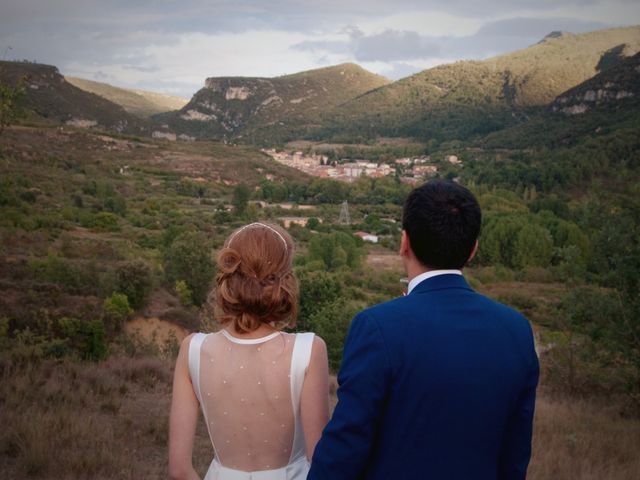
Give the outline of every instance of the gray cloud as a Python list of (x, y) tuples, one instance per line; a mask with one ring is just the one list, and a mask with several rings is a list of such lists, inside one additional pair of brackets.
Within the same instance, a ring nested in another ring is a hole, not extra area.
[[(527, 47), (539, 41), (551, 31), (559, 30), (579, 33), (608, 27), (605, 23), (587, 22), (574, 19), (558, 18), (515, 18), (486, 23), (474, 35), (459, 37), (430, 36), (420, 35), (416, 32), (387, 30), (381, 33), (366, 36), (358, 28), (348, 27), (349, 38), (344, 41), (312, 41), (302, 42), (292, 46), (293, 49), (313, 52), (317, 54), (326, 53), (350, 55), (355, 61), (370, 62), (376, 61), (385, 62), (400, 62), (412, 60), (426, 60), (439, 57), (475, 59), (490, 55)], [(399, 63), (397, 71), (408, 71), (407, 64)]]
[(136, 65), (126, 64), (121, 66), (125, 70), (130, 70), (139, 72), (150, 73), (159, 72), (162, 68), (156, 65), (142, 66)]
[[(237, 33), (261, 31), (293, 32), (307, 35), (310, 40), (296, 44), (292, 49), (299, 59), (303, 53), (317, 65), (327, 63), (336, 56), (349, 60), (364, 62), (385, 62), (393, 76), (410, 71), (411, 63), (430, 58), (475, 58), (524, 47), (537, 41), (552, 30), (568, 30), (576, 32), (605, 27), (605, 23), (585, 22), (569, 19), (518, 18), (536, 11), (545, 12), (558, 7), (574, 8), (592, 5), (605, 5), (612, 11), (622, 3), (638, 10), (638, 17), (629, 19), (630, 24), (640, 22), (640, 7), (636, 0), (489, 0), (482, 2), (470, 0), (287, 0), (184, 0), (180, 2), (161, 0), (0, 0), (0, 53), (10, 46), (9, 58), (35, 60), (56, 65), (64, 72), (72, 70), (75, 75), (83, 71), (96, 76), (98, 71), (114, 76), (117, 70), (147, 74), (146, 87), (159, 86), (156, 76), (188, 76), (189, 72), (166, 71), (162, 58), (147, 58), (139, 53), (149, 46), (170, 46), (178, 44), (185, 33)], [(485, 25), (474, 36), (452, 38), (423, 35), (409, 29), (387, 29), (366, 35), (355, 26), (372, 21), (384, 26), (384, 19), (391, 15), (414, 12), (443, 13), (484, 21)], [(345, 41), (324, 41), (321, 36), (339, 31), (342, 24), (347, 37)], [(194, 91), (201, 85), (185, 82), (168, 85), (172, 90), (183, 88), (183, 94)], [(509, 20), (492, 21), (495, 15), (515, 17)]]
[(415, 32), (407, 31), (388, 30), (372, 35), (366, 35), (356, 27), (350, 26), (342, 30), (349, 35), (349, 41), (307, 41), (292, 45), (292, 49), (303, 51), (320, 52), (351, 56), (354, 60), (363, 62), (374, 61), (381, 61), (385, 62), (392, 61), (417, 59), (439, 55), (440, 49), (431, 38), (422, 36)]
[(102, 71), (98, 71), (91, 75), (92, 79), (96, 80), (97, 81), (106, 82), (110, 80), (113, 80), (113, 76), (106, 73)]
[(416, 59), (428, 57), (432, 57), (440, 55), (440, 48), (432, 39), (422, 36), (415, 32), (387, 30), (381, 33), (369, 36), (363, 36), (356, 39), (355, 58), (359, 61), (391, 61)]
[(440, 39), (446, 46), (448, 55), (460, 58), (480, 58), (527, 47), (540, 41), (548, 34), (553, 31), (562, 31), (574, 33), (581, 33), (613, 26), (598, 22), (589, 22), (568, 18), (514, 18), (487, 23), (475, 34), (470, 36), (451, 39)]
[(395, 62), (390, 64), (389, 68), (388, 68), (378, 73), (392, 80), (396, 80), (407, 77), (418, 72), (422, 70), (413, 65), (407, 63), (401, 62)]
[(577, 7), (596, 4), (607, 5), (613, 8), (615, 4), (633, 4), (635, 0), (494, 0), (482, 2), (475, 0), (371, 0), (365, 2), (358, 0), (270, 0), (185, 0), (180, 2), (149, 0), (63, 0), (50, 1), (34, 0), (0, 0), (0, 28), (2, 32), (9, 33), (21, 30), (25, 27), (49, 26), (59, 30), (65, 26), (73, 26), (67, 33), (72, 33), (75, 28), (87, 28), (96, 31), (116, 31), (126, 29), (150, 30), (161, 33), (201, 32), (209, 33), (272, 29), (292, 31), (303, 31), (332, 28), (339, 23), (354, 23), (359, 19), (378, 18), (402, 12), (442, 12), (464, 17), (489, 18), (495, 14), (506, 15), (525, 10), (540, 11), (561, 7)]

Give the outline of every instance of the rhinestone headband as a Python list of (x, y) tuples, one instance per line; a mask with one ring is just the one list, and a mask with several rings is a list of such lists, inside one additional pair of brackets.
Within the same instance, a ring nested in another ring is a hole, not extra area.
[(271, 231), (277, 235), (283, 243), (286, 252), (288, 248), (285, 238), (275, 229), (269, 225), (258, 222), (253, 223), (249, 224), (242, 227), (230, 236), (227, 246), (230, 247), (233, 239), (241, 232), (251, 227), (262, 227), (267, 229)]

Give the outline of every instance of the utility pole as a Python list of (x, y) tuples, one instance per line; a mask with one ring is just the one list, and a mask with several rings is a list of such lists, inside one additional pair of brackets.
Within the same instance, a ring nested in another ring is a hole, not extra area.
[(340, 224), (350, 225), (350, 218), (348, 204), (347, 200), (344, 200), (342, 204), (341, 210), (338, 222)]

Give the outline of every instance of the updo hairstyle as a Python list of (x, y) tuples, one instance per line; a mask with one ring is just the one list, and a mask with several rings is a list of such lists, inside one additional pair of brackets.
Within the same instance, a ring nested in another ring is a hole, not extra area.
[(252, 223), (237, 230), (228, 238), (218, 257), (218, 272), (216, 278), (215, 306), (217, 319), (222, 326), (232, 322), (236, 332), (248, 333), (257, 330), (264, 322), (278, 329), (294, 326), (297, 313), (298, 291), (298, 283), (292, 271), (292, 264), (294, 245), (291, 237), (282, 227), (260, 223)]

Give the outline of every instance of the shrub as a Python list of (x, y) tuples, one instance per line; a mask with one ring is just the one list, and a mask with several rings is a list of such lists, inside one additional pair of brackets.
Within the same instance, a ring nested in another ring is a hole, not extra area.
[(310, 330), (314, 332), (325, 340), (327, 346), (330, 369), (335, 372), (339, 370), (342, 358), (342, 353), (346, 337), (353, 317), (363, 306), (353, 302), (349, 302), (342, 298), (326, 304), (309, 318), (308, 323)]
[(176, 280), (174, 288), (179, 299), (181, 304), (185, 306), (188, 306), (192, 304), (192, 293), (184, 280)]
[(248, 186), (244, 184), (238, 184), (233, 191), (232, 199), (232, 203), (234, 207), (234, 212), (236, 216), (240, 217), (244, 215), (246, 211), (251, 192)]
[(520, 273), (519, 277), (522, 281), (536, 283), (550, 283), (554, 281), (553, 274), (550, 270), (540, 267), (527, 267)]
[(123, 197), (119, 196), (117, 197), (111, 197), (107, 198), (104, 202), (104, 207), (107, 211), (111, 212), (120, 216), (125, 216), (127, 208), (126, 201)]
[(537, 302), (529, 296), (527, 295), (516, 292), (510, 292), (499, 296), (497, 299), (500, 302), (522, 311), (525, 311), (533, 309), (537, 306)]
[(81, 225), (86, 228), (89, 228), (98, 231), (110, 232), (119, 230), (118, 217), (112, 213), (108, 212), (100, 212), (93, 214), (93, 213), (81, 211), (79, 220)]
[(325, 269), (332, 270), (337, 270), (345, 267), (353, 269), (358, 267), (362, 262), (364, 255), (364, 250), (362, 246), (362, 242), (347, 233), (341, 232), (335, 232), (328, 234), (320, 234), (314, 235), (309, 244), (308, 257), (308, 261), (322, 261)]
[(130, 306), (127, 295), (120, 293), (114, 293), (105, 300), (103, 305), (104, 311), (104, 320), (108, 331), (115, 332), (120, 331), (126, 318), (133, 313), (133, 311)]
[(335, 301), (339, 298), (342, 290), (341, 283), (337, 275), (328, 273), (324, 271), (315, 271), (299, 270), (297, 274), (299, 281), (299, 311), (297, 325), (300, 330), (306, 330), (311, 317), (323, 309), (326, 305)]
[(45, 259), (33, 259), (29, 261), (29, 267), (38, 280), (58, 284), (67, 288), (74, 288), (78, 287), (79, 282), (77, 270), (71, 264), (71, 263), (50, 251)]
[(141, 261), (134, 261), (122, 264), (117, 267), (115, 271), (115, 288), (117, 292), (125, 294), (131, 307), (135, 310), (139, 310), (145, 305), (152, 286), (152, 282), (151, 271), (147, 264)]
[(201, 305), (206, 299), (211, 281), (213, 277), (215, 269), (214, 263), (211, 257), (209, 244), (206, 237), (202, 234), (197, 232), (187, 232), (178, 236), (164, 253), (164, 262), (165, 278), (168, 284), (174, 286), (176, 281), (183, 280), (191, 291), (194, 304)]
[(68, 339), (70, 346), (84, 359), (97, 361), (106, 358), (107, 354), (107, 347), (105, 337), (105, 327), (102, 320), (83, 321), (75, 318), (63, 317), (58, 322), (59, 328), (63, 337)]

